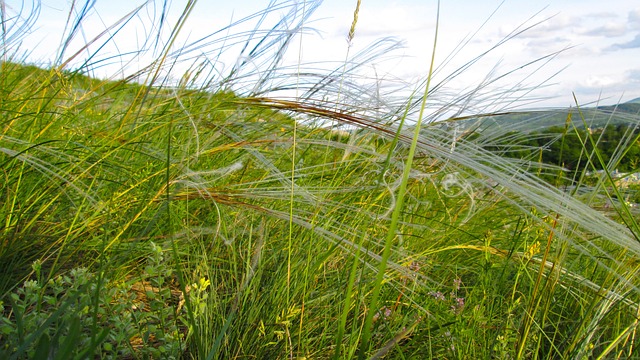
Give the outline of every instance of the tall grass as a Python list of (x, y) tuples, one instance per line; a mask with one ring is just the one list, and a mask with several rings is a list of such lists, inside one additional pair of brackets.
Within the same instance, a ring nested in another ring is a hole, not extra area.
[[(21, 15), (2, 1), (3, 58), (0, 76), (0, 214), (0, 296), (1, 302), (0, 352), (7, 357), (79, 357), (292, 358), (629, 358), (637, 356), (639, 242), (636, 208), (627, 204), (612, 172), (630, 144), (639, 141), (632, 130), (608, 165), (596, 151), (583, 153), (592, 169), (598, 161), (607, 171), (594, 182), (564, 178), (562, 164), (540, 164), (534, 150), (528, 158), (507, 157), (537, 120), (534, 116), (518, 123), (498, 125), (518, 97), (532, 90), (525, 84), (513, 84), (511, 94), (484, 92), (512, 71), (508, 70), (459, 95), (450, 95), (446, 84), (478, 59), (444, 76), (435, 62), (412, 94), (402, 98), (365, 79), (363, 67), (400, 46), (387, 38), (325, 71), (313, 64), (285, 64), (287, 50), (305, 30), (318, 3), (272, 2), (266, 9), (191, 43), (180, 43), (196, 4), (190, 1), (173, 21), (166, 3), (146, 2), (94, 37), (78, 44), (77, 38), (95, 3), (73, 4), (59, 52), (53, 63), (40, 68), (22, 63), (20, 39), (37, 21), (37, 12)], [(137, 53), (118, 56), (100, 52), (145, 11), (157, 11), (153, 29)], [(119, 80), (87, 76), (105, 63), (141, 61), (140, 69)], [(577, 108), (567, 120), (568, 132), (605, 113)], [(570, 190), (549, 185), (549, 175), (575, 184)], [(234, 66), (221, 67), (222, 57), (236, 51)], [(638, 115), (623, 117), (630, 129), (638, 128)], [(585, 149), (595, 149), (596, 138), (583, 138)], [(473, 113), (487, 102), (496, 111)], [(357, 35), (357, 11), (348, 39)], [(530, 63), (532, 71), (548, 57)], [(526, 23), (504, 41), (529, 27)], [(605, 200), (612, 212), (599, 206)]]

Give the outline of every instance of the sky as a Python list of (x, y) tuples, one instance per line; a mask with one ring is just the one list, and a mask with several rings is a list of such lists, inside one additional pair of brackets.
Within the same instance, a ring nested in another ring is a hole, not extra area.
[[(438, 36), (435, 48), (436, 81), (446, 81), (449, 92), (454, 93), (474, 88), (498, 78), (490, 87), (506, 92), (516, 89), (532, 101), (523, 101), (529, 107), (570, 106), (574, 104), (574, 94), (580, 104), (597, 102), (609, 104), (640, 98), (640, 4), (635, 0), (602, 1), (598, 0), (527, 1), (521, 0), (459, 0), (441, 1), (438, 21), (437, 1), (399, 0), (362, 0), (355, 30), (355, 36), (349, 45), (347, 39), (357, 1), (325, 0), (305, 23), (308, 30), (303, 33), (301, 42), (295, 41), (284, 61), (293, 66), (297, 63), (341, 63), (347, 58), (352, 59), (381, 39), (390, 38), (401, 43), (402, 47), (366, 64), (362, 71), (375, 80), (395, 80), (406, 82), (408, 89), (428, 73), (437, 23)], [(51, 63), (60, 52), (60, 42), (71, 2), (62, 0), (42, 0), (38, 19), (19, 37), (14, 37), (12, 52), (32, 62), (43, 64)], [(181, 44), (192, 42), (225, 27), (230, 23), (263, 9), (270, 3), (266, 0), (201, 1), (194, 8), (179, 38)], [(95, 69), (97, 76), (112, 76), (123, 68), (123, 60), (113, 61), (115, 55), (131, 52), (141, 47), (152, 31), (151, 20), (158, 17), (161, 0), (148, 5), (114, 37), (114, 44), (100, 49), (104, 61)], [(98, 0), (78, 36), (64, 53), (68, 57), (94, 37), (144, 1), (128, 0)], [(5, 19), (24, 19), (29, 12), (30, 2), (7, 0)], [(240, 60), (239, 51), (230, 50), (217, 59), (228, 69)], [(186, 1), (173, 0), (167, 23), (175, 23)], [(219, 39), (254, 28), (256, 19), (210, 39)], [(481, 54), (486, 54), (460, 76), (452, 76), (458, 68), (476, 59)], [(87, 52), (76, 59), (85, 59), (100, 47), (97, 41)], [(274, 9), (272, 21), (282, 19), (286, 10)], [(296, 2), (299, 11), (307, 11), (310, 3), (300, 0)], [(125, 69), (131, 70), (141, 66), (130, 62)], [(208, 45), (212, 49), (221, 47), (221, 41)], [(170, 28), (161, 29), (168, 36)], [(516, 32), (516, 36), (501, 44)], [(536, 87), (529, 93), (527, 87)], [(199, 49), (204, 53), (207, 45)]]

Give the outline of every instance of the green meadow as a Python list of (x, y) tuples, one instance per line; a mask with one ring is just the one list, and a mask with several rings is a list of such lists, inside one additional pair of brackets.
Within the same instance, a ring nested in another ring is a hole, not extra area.
[[(170, 33), (149, 65), (128, 77), (107, 79), (89, 75), (102, 63), (89, 61), (71, 66), (84, 52), (67, 52), (52, 64), (29, 64), (20, 57), (19, 35), (30, 28), (3, 14), (3, 58), (0, 73), (0, 359), (431, 359), (639, 359), (640, 237), (638, 198), (640, 115), (631, 104), (602, 108), (577, 104), (569, 109), (521, 112), (505, 111), (446, 115), (469, 104), (474, 94), (443, 98), (433, 77), (434, 65), (425, 64), (425, 78), (406, 99), (386, 98), (371, 85), (354, 80), (360, 67), (388, 50), (382, 42), (352, 62), (350, 56), (333, 70), (304, 73), (280, 63), (298, 25), (309, 19), (299, 8), (273, 28), (235, 34), (233, 26), (221, 30), (224, 41), (245, 43), (257, 60), (218, 74), (209, 60), (215, 51), (187, 60), (190, 69), (171, 80), (170, 73), (189, 47), (174, 47), (193, 5), (190, 1)], [(69, 30), (83, 22), (82, 14), (69, 17)], [(270, 94), (285, 88), (298, 96), (277, 97)], [(86, 41), (88, 45), (111, 41), (107, 32), (98, 39)], [(357, 9), (348, 40), (357, 36)], [(120, 21), (134, 21), (137, 13), (130, 13)], [(281, 10), (274, 5), (259, 16)]]

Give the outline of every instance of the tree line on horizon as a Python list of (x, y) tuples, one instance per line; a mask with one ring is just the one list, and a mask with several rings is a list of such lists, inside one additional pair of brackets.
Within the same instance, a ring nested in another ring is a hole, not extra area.
[[(567, 178), (575, 178), (585, 172), (603, 170), (603, 165), (610, 166), (611, 161), (618, 148), (629, 140), (628, 149), (611, 171), (615, 170), (625, 173), (634, 173), (639, 171), (640, 165), (640, 129), (632, 128), (625, 124), (610, 124), (599, 128), (579, 128), (571, 129), (565, 126), (552, 126), (540, 131), (533, 132), (526, 136), (521, 136), (515, 131), (508, 133), (505, 139), (518, 139), (516, 143), (511, 140), (504, 144), (494, 144), (485, 146), (486, 151), (502, 151), (506, 157), (528, 159), (534, 162), (559, 166), (567, 170)], [(596, 156), (594, 151), (594, 143), (601, 158), (602, 163)]]

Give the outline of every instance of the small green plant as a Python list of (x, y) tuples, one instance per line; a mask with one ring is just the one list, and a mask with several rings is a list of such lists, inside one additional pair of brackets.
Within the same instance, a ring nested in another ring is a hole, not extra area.
[[(10, 306), (1, 305), (2, 315), (0, 322), (0, 350), (8, 359), (9, 353), (14, 358), (33, 358), (44, 352), (57, 359), (84, 358), (96, 355), (102, 358), (115, 359), (126, 357), (179, 358), (184, 351), (187, 334), (183, 296), (172, 284), (172, 268), (163, 260), (162, 249), (151, 242), (151, 251), (143, 272), (128, 281), (115, 282), (90, 272), (83, 268), (71, 269), (67, 275), (60, 275), (46, 282), (39, 280), (28, 280), (10, 296)], [(192, 286), (188, 295), (197, 306), (197, 314), (204, 312), (208, 283), (202, 280)], [(36, 262), (33, 269), (39, 269), (41, 262)], [(40, 271), (35, 270), (37, 278)]]

